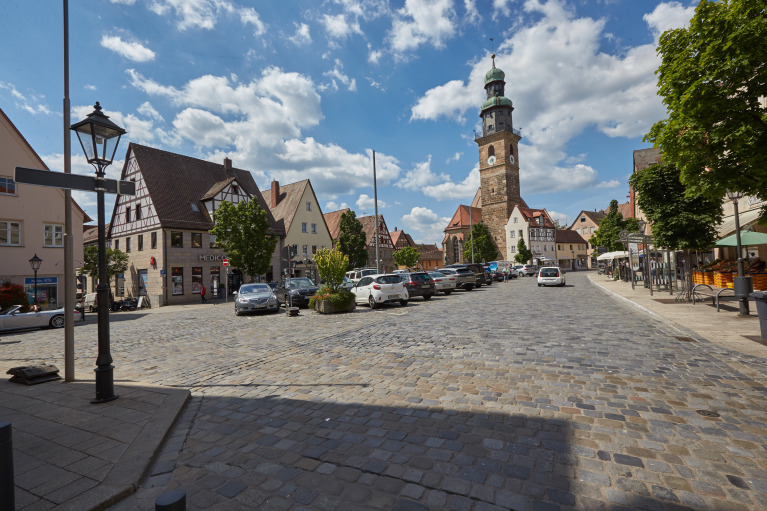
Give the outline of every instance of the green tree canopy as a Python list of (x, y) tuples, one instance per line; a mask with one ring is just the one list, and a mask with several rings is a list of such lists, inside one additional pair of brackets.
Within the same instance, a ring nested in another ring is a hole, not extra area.
[[(106, 283), (111, 282), (112, 278), (118, 274), (126, 272), (128, 268), (128, 254), (117, 249), (107, 248), (106, 253), (107, 270)], [(84, 263), (82, 268), (82, 272), (94, 278), (98, 278), (98, 246), (88, 246), (84, 248)]]
[(348, 269), (363, 267), (367, 264), (368, 254), (366, 247), (367, 237), (363, 229), (362, 223), (356, 218), (356, 214), (350, 210), (342, 213), (339, 224), (339, 237), (337, 241), (337, 248), (348, 257)]
[(393, 259), (398, 266), (404, 266), (408, 268), (415, 268), (420, 259), (420, 251), (416, 247), (408, 246), (398, 250), (393, 253)]
[(243, 273), (251, 276), (262, 275), (267, 271), (271, 263), (271, 259), (278, 241), (278, 237), (269, 233), (270, 225), (266, 211), (262, 209), (255, 198), (235, 204), (227, 201), (222, 202), (217, 208), (214, 215), (214, 227), (210, 231), (216, 238), (216, 243), (226, 254), (232, 267), (240, 269)]
[[(473, 224), (472, 229), (474, 248), (474, 262), (479, 262), (484, 261), (489, 262), (498, 259), (499, 253), (490, 233), (488, 227), (482, 222)], [(472, 262), (472, 239), (470, 237), (464, 247), (464, 257), (466, 261)]]
[[(706, 195), (713, 198), (721, 198), (727, 188), (764, 198), (767, 188), (767, 110), (761, 98), (767, 97), (767, 23), (764, 0), (701, 0), (688, 27), (665, 32), (660, 38), (658, 50), (662, 63), (657, 71), (659, 91), (670, 117), (655, 124), (644, 138), (662, 149), (664, 161), (679, 167), (682, 182), (691, 193)], [(767, 206), (762, 211), (762, 220), (767, 219)]]
[(324, 281), (331, 292), (337, 292), (343, 283), (344, 278), (348, 267), (348, 257), (337, 248), (331, 249), (324, 248), (314, 254), (314, 259), (320, 278)]
[[(624, 250), (624, 246), (620, 238), (620, 231), (624, 230), (628, 230), (626, 223), (622, 215), (618, 210), (618, 201), (613, 199), (610, 203), (606, 216), (600, 221), (599, 226), (591, 238), (590, 242), (593, 247), (603, 247), (610, 251), (615, 251)], [(636, 222), (634, 219), (634, 227)]]
[(517, 251), (513, 259), (518, 263), (525, 264), (532, 260), (534, 254), (527, 248), (524, 238), (520, 238), (517, 244)]

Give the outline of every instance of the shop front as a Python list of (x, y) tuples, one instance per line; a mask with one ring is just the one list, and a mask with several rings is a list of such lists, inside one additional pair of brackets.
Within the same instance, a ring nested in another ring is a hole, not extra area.
[(41, 277), (37, 276), (36, 282), (34, 277), (24, 279), (24, 286), (27, 296), (29, 304), (35, 304), (35, 293), (37, 297), (37, 305), (42, 309), (54, 309), (59, 308), (58, 301), (59, 294), (58, 289), (59, 277)]

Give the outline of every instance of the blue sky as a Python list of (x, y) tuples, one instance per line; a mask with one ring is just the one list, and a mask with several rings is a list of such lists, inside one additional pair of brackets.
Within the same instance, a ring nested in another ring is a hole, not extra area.
[[(218, 162), (228, 155), (237, 167), (250, 170), (260, 188), (267, 189), (273, 178), (284, 184), (310, 177), (324, 213), (349, 206), (360, 215), (374, 213), (371, 151), (376, 150), (379, 209), (390, 229), (398, 227), (424, 243), (440, 243), (445, 225), (460, 203), (468, 204), (479, 186), (478, 152), (472, 131), (479, 128), (479, 108), (484, 99), (483, 76), (491, 66), (491, 40), (497, 54), (496, 65), (506, 73), (506, 95), (514, 104), (514, 126), (522, 131), (519, 156), (522, 195), (531, 207), (544, 208), (566, 224), (582, 209), (604, 209), (611, 199), (626, 201), (633, 150), (648, 147), (641, 139), (653, 123), (665, 117), (665, 109), (656, 93), (657, 39), (664, 30), (687, 25), (697, 2), (645, 0), (329, 0), (321, 1), (140, 0), (93, 0), (69, 2), (71, 122), (84, 118), (98, 100), (111, 119), (128, 130), (108, 175), (118, 178), (128, 141)], [(63, 8), (61, 0), (33, 0), (1, 3), (0, 106), (52, 170), (63, 170)], [(92, 173), (73, 139), (73, 173)], [(76, 192), (72, 196), (95, 219), (95, 195)]]

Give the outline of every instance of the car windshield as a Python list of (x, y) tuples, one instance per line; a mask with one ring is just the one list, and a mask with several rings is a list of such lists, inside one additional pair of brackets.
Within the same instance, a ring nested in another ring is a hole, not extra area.
[(429, 275), (433, 278), (441, 278), (445, 276), (443, 273), (439, 272), (430, 272)]
[(397, 284), (402, 282), (401, 276), (397, 275), (385, 275), (375, 279), (375, 282), (382, 284)]
[(240, 287), (240, 293), (243, 294), (253, 293), (268, 292), (272, 290), (268, 284), (250, 284), (248, 285), (244, 285)]
[(428, 274), (424, 273), (421, 273), (417, 274), (411, 274), (411, 279), (412, 281), (421, 282), (427, 282), (431, 280), (431, 278)]
[(295, 278), (293, 279), (287, 279), (285, 287), (288, 288), (298, 288), (313, 287), (314, 283), (310, 279), (306, 278)]
[(540, 270), (540, 273), (541, 277), (558, 277), (559, 275), (559, 270), (555, 268), (544, 268)]
[(377, 270), (373, 269), (368, 269), (366, 270), (362, 270), (361, 272), (361, 276), (365, 277), (363, 276), (373, 275), (377, 273)]
[(472, 270), (471, 270), (467, 268), (460, 268), (455, 271), (458, 273), (473, 274)]
[(16, 309), (16, 307), (15, 306), (11, 306), (3, 309), (0, 311), (0, 315), (6, 315), (10, 313), (12, 311)]

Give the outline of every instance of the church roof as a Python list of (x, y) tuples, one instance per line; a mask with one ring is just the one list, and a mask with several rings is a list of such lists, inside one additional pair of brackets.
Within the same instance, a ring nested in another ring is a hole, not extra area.
[(474, 224), (480, 223), (482, 220), (482, 209), (480, 208), (472, 207), (464, 205), (459, 205), (459, 206), (445, 230), (445, 231), (449, 230), (467, 228)]
[(505, 78), (505, 73), (501, 70), (497, 68), (493, 64), (493, 68), (486, 73), (484, 81), (485, 85), (494, 81), (503, 81)]
[(504, 96), (496, 96), (486, 100), (481, 107), (481, 113), (488, 109), (494, 107), (502, 106), (513, 107), (512, 101)]

